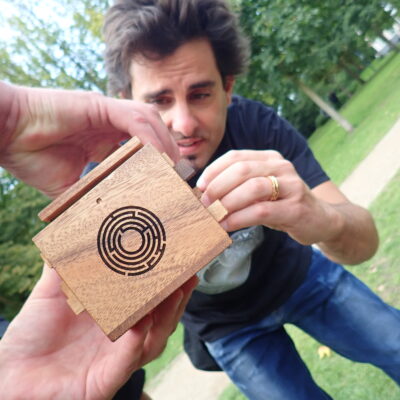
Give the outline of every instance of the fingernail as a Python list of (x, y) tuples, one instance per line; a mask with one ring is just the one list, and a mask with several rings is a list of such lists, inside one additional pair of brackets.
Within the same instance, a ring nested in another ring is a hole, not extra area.
[(200, 176), (196, 184), (197, 187), (202, 191), (206, 190), (205, 189), (205, 182), (203, 176)]

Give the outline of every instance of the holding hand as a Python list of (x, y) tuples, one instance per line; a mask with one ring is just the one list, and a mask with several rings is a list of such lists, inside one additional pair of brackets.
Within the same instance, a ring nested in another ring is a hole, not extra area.
[(87, 313), (76, 316), (68, 306), (60, 289), (60, 279), (56, 272), (45, 266), (43, 274), (18, 316), (13, 320), (0, 343), (0, 392), (3, 399), (26, 398), (42, 400), (51, 399), (110, 399), (135, 370), (157, 357), (164, 349), (167, 339), (175, 328), (197, 281), (195, 276), (169, 297), (115, 342), (111, 342)]
[(84, 166), (90, 161), (100, 162), (117, 148), (121, 140), (136, 136), (144, 143), (150, 142), (161, 151), (166, 151), (174, 161), (178, 160), (179, 150), (166, 127), (153, 107), (129, 100), (119, 100), (105, 97), (96, 93), (60, 90), (23, 88), (0, 83), (0, 165), (7, 169), (14, 175), (28, 184), (35, 187), (50, 197), (56, 197), (78, 180)]
[[(60, 288), (60, 279), (56, 272), (45, 266), (43, 274), (21, 311), (12, 322), (0, 343), (0, 392), (3, 399), (104, 399), (111, 398), (135, 370), (157, 357), (164, 349), (167, 339), (175, 329), (198, 279), (193, 278), (171, 295), (113, 344), (86, 312), (76, 316), (69, 307)], [(136, 136), (144, 142), (150, 142), (161, 151), (166, 151), (174, 161), (178, 160), (179, 150), (156, 111), (150, 106), (127, 100), (116, 100), (92, 93), (60, 90), (33, 89), (12, 86), (0, 82), (0, 164), (17, 177), (51, 197), (57, 196), (79, 179), (84, 166), (90, 161), (100, 162), (119, 146), (121, 140)]]

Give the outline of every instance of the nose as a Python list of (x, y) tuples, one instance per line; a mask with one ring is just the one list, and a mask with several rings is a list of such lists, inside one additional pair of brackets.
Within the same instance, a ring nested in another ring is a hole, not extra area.
[(168, 120), (167, 125), (173, 132), (178, 132), (185, 137), (190, 137), (194, 135), (196, 130), (199, 126), (198, 121), (194, 112), (190, 107), (190, 106), (185, 103), (183, 104), (175, 104), (173, 108), (169, 112)]

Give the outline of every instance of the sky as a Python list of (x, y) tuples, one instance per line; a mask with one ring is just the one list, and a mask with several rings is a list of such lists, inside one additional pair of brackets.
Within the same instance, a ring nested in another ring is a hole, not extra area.
[[(8, 18), (14, 14), (12, 13), (15, 13), (14, 7), (13, 7), (11, 2), (0, 0), (0, 3), (1, 17)], [(4, 24), (0, 19), (0, 37), (5, 39), (6, 38), (13, 34), (12, 33)]]
[[(3, 39), (10, 37), (14, 34), (12, 30), (1, 21), (2, 18), (7, 19), (13, 16), (18, 15), (18, 4), (23, 4), (27, 1), (15, 0), (0, 0), (0, 37)], [(42, 17), (45, 21), (47, 17), (49, 21), (54, 20), (55, 17), (63, 27), (65, 24), (66, 26), (71, 22), (60, 17), (55, 11), (57, 6), (54, 0), (41, 0), (38, 6), (40, 13), (41, 19)]]

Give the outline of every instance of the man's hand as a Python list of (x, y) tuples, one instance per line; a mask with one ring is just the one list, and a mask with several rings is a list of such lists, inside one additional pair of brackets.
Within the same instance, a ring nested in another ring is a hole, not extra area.
[(145, 317), (114, 343), (109, 340), (86, 312), (78, 316), (72, 312), (60, 290), (60, 280), (56, 272), (45, 266), (42, 276), (20, 313), (13, 321), (0, 343), (0, 389), (1, 397), (8, 400), (25, 398), (42, 400), (67, 399), (75, 400), (112, 398), (115, 393), (127, 380), (133, 372), (159, 355), (164, 348), (168, 337), (174, 330), (182, 314), (192, 291), (197, 282), (195, 276), (158, 306), (153, 312)]
[(166, 151), (175, 162), (179, 157), (179, 151), (173, 139), (157, 113), (151, 106), (128, 100), (119, 100), (105, 97), (96, 93), (74, 91), (24, 88), (4, 84), (0, 82), (0, 164), (18, 178), (35, 187), (50, 197), (56, 197), (78, 180), (84, 166), (90, 161), (101, 161), (118, 147), (120, 141), (136, 135), (144, 143), (151, 143), (161, 151)]
[[(307, 245), (318, 243), (329, 258), (345, 263), (357, 263), (372, 256), (377, 246), (377, 235), (372, 219), (367, 211), (351, 203), (347, 199), (332, 182), (326, 182), (311, 190), (298, 174), (292, 163), (284, 159), (278, 152), (269, 150), (263, 151), (242, 150), (228, 152), (206, 168), (198, 182), (198, 187), (203, 192), (202, 201), (207, 206), (219, 198), (229, 214), (221, 224), (228, 232), (255, 225), (263, 225), (278, 230), (284, 231), (301, 244)], [(267, 176), (275, 176), (279, 186), (279, 194), (276, 201), (271, 201), (274, 190), (271, 179)]]
[[(223, 225), (228, 231), (232, 231), (254, 225), (264, 225), (271, 228), (287, 232), (300, 242), (304, 244), (316, 243), (317, 239), (312, 223), (318, 223), (324, 217), (319, 214), (326, 212), (319, 205), (317, 200), (308, 187), (296, 172), (294, 166), (275, 151), (262, 151), (243, 150), (239, 151), (230, 151), (211, 164), (204, 172), (198, 183), (199, 188), (204, 192), (202, 199), (206, 204), (219, 198), (230, 215), (224, 220)], [(274, 201), (269, 200), (273, 197), (273, 185), (268, 176), (275, 176), (277, 180), (279, 189), (278, 199)]]

